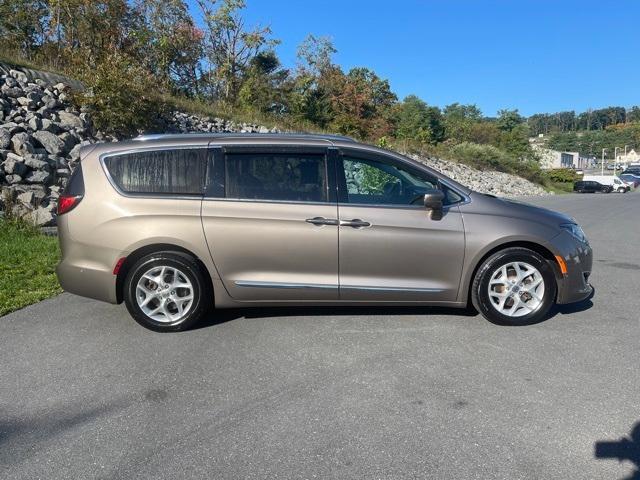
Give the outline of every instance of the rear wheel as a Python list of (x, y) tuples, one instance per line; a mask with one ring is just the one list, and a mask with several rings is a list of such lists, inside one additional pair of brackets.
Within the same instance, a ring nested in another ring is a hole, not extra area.
[(484, 261), (476, 273), (472, 287), (472, 303), (485, 318), (494, 323), (505, 325), (527, 325), (543, 321), (555, 300), (557, 287), (554, 272), (546, 260), (536, 252), (525, 248), (515, 247), (497, 252)]
[(144, 327), (161, 332), (186, 330), (201, 319), (208, 307), (207, 296), (208, 285), (201, 269), (193, 257), (177, 252), (158, 252), (146, 256), (137, 261), (130, 270), (126, 278), (124, 288), (124, 298), (127, 309), (134, 319)]

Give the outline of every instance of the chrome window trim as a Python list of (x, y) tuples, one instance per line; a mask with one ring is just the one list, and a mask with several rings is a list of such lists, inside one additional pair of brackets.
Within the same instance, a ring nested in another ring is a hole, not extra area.
[(210, 150), (209, 145), (197, 144), (177, 144), (161, 147), (157, 146), (153, 147), (151, 146), (139, 148), (132, 148), (120, 151), (103, 153), (99, 157), (99, 163), (109, 182), (116, 192), (124, 197), (132, 198), (153, 199), (169, 199), (173, 200), (177, 199), (188, 200), (202, 200), (204, 193), (200, 194), (174, 194), (170, 193), (164, 194), (157, 193), (131, 192), (125, 192), (116, 183), (108, 169), (105, 162), (107, 158), (144, 152), (175, 150), (183, 150), (187, 149), (192, 150), (201, 149)]
[(247, 199), (226, 198), (208, 197), (205, 196), (201, 199), (204, 201), (216, 201), (229, 202), (252, 203), (279, 204), (294, 205), (314, 205), (331, 206), (335, 206), (338, 204), (335, 202), (325, 202), (303, 201), (275, 200)]

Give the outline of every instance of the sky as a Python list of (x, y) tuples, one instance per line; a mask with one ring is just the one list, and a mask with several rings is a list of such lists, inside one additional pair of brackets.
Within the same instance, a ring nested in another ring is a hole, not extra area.
[[(297, 47), (309, 33), (330, 37), (338, 52), (333, 60), (346, 71), (352, 67), (367, 66), (389, 81), (399, 99), (414, 93), (430, 104), (442, 107), (452, 103), (476, 104), (489, 117), (501, 109), (518, 109), (522, 115), (569, 110), (581, 111), (613, 105), (629, 107), (640, 103), (640, 0), (593, 1), (589, 0), (385, 0), (246, 0), (247, 6), (243, 14), (249, 26), (270, 26), (281, 43), (276, 50), (285, 67), (295, 67)], [(187, 0), (196, 15), (195, 0)]]

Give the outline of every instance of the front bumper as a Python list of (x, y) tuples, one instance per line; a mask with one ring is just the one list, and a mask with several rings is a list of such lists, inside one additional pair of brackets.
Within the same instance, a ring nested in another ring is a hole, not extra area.
[(580, 242), (567, 232), (563, 232), (553, 239), (552, 243), (566, 264), (567, 270), (567, 274), (561, 274), (558, 281), (557, 304), (564, 304), (576, 302), (589, 298), (593, 291), (593, 287), (590, 285), (589, 280), (592, 270), (593, 258), (593, 251), (589, 245)]

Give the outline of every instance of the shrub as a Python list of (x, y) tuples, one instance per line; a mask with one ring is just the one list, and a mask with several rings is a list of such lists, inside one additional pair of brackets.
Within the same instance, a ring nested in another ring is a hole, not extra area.
[(563, 183), (572, 183), (578, 180), (578, 175), (571, 169), (562, 168), (560, 169), (555, 169), (545, 172), (544, 177), (545, 177), (554, 182)]
[(95, 127), (102, 131), (119, 137), (134, 135), (142, 131), (151, 129), (162, 123), (168, 109), (158, 90), (158, 85), (151, 73), (139, 66), (135, 60), (123, 53), (111, 53), (103, 58), (96, 67), (85, 72), (83, 76), (83, 81), (88, 88), (87, 92), (76, 97), (76, 102), (82, 104), (90, 109)]
[(506, 152), (496, 147), (489, 145), (482, 145), (469, 142), (464, 142), (450, 147), (449, 152), (444, 154), (452, 159), (481, 170), (495, 170), (518, 175), (537, 183), (541, 183), (543, 181), (539, 164), (533, 160), (519, 160), (511, 156)]

